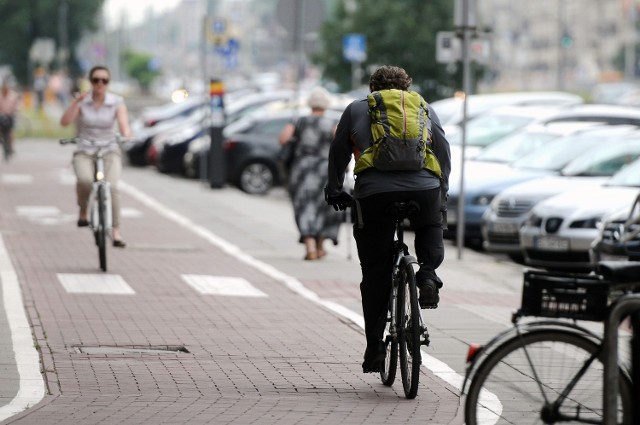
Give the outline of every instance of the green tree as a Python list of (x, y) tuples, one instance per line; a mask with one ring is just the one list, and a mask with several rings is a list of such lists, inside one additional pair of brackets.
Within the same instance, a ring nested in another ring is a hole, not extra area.
[[(386, 64), (401, 66), (412, 76), (414, 84), (430, 101), (449, 95), (455, 81), (459, 81), (458, 76), (459, 72), (452, 74), (447, 71), (445, 65), (436, 62), (436, 36), (439, 31), (451, 31), (453, 26), (453, 2), (449, 0), (398, 0), (390, 1), (368, 0), (354, 0), (350, 2), (337, 0), (335, 9), (320, 31), (321, 48), (312, 60), (322, 68), (324, 78), (335, 81), (343, 91), (349, 90), (351, 86), (351, 64), (343, 58), (342, 49), (344, 35), (350, 33), (360, 33), (366, 37), (367, 47), (367, 60), (360, 65), (367, 71), (373, 66)], [(365, 85), (368, 81), (368, 71), (360, 82)]]
[[(74, 48), (85, 32), (95, 30), (97, 26), (97, 18), (105, 0), (0, 0), (0, 41), (0, 64), (10, 65), (15, 75), (21, 83), (26, 84), (31, 79), (30, 71), (36, 64), (29, 64), (29, 52), (34, 40), (43, 37), (55, 39), (56, 46), (61, 46), (61, 39), (67, 38), (69, 50), (71, 56), (69, 63), (72, 72), (79, 70), (73, 54)], [(66, 9), (66, 22), (60, 19)]]
[(124, 53), (124, 64), (127, 74), (137, 81), (143, 91), (148, 91), (150, 85), (156, 77), (160, 75), (161, 72), (155, 63), (153, 55), (134, 51), (128, 51)]

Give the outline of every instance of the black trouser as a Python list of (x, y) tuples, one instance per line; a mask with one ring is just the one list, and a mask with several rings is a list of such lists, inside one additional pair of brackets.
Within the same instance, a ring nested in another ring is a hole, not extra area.
[(394, 219), (384, 212), (391, 202), (415, 200), (420, 206), (421, 210), (419, 215), (411, 219), (411, 224), (415, 234), (415, 254), (421, 266), (421, 272), (436, 278), (435, 269), (443, 262), (444, 256), (440, 188), (430, 190), (420, 191), (386, 192), (359, 199), (362, 227), (359, 228), (357, 220), (354, 220), (354, 236), (356, 241), (362, 272), (362, 281), (360, 285), (367, 343), (371, 343), (382, 339), (387, 314), (393, 264), (393, 240), (395, 225)]

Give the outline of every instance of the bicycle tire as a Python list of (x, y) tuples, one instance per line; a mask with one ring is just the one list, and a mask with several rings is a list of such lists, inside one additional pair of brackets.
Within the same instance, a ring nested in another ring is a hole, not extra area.
[(418, 302), (415, 274), (412, 264), (404, 262), (401, 263), (400, 277), (401, 281), (398, 288), (397, 309), (400, 368), (405, 398), (412, 399), (416, 397), (418, 388), (421, 362), (421, 350), (420, 338), (421, 334), (420, 323), (420, 310)]
[[(389, 311), (385, 327), (384, 338), (386, 353), (384, 365), (380, 373), (381, 380), (384, 385), (389, 386), (393, 385), (396, 376), (398, 359), (398, 342), (397, 338), (393, 338), (390, 332), (391, 318), (391, 311)], [(391, 293), (389, 303), (392, 304)]]
[(97, 191), (98, 213), (97, 239), (98, 245), (100, 267), (103, 271), (107, 271), (106, 242), (106, 223), (105, 198), (104, 187), (100, 186)]
[[(600, 345), (591, 339), (566, 330), (545, 329), (516, 336), (499, 345), (482, 361), (472, 379), (465, 404), (465, 420), (467, 425), (492, 424), (553, 423), (570, 421), (574, 423), (602, 423), (603, 383), (603, 366), (601, 362)], [(621, 370), (619, 416), (623, 424), (631, 423), (631, 383)], [(567, 416), (563, 419), (555, 415), (549, 405), (555, 401), (573, 378), (578, 378), (560, 405), (558, 412)], [(586, 371), (578, 379), (579, 367), (595, 357)]]

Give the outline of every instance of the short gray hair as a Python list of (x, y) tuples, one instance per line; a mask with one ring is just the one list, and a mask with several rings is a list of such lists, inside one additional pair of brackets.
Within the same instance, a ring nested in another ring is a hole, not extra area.
[(307, 100), (308, 106), (312, 108), (323, 109), (328, 109), (331, 103), (331, 95), (327, 90), (322, 87), (315, 87), (311, 92)]

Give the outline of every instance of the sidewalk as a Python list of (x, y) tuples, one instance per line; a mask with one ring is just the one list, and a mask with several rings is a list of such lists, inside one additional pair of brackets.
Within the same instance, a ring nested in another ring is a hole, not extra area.
[[(30, 183), (0, 185), (0, 232), (20, 282), (27, 311), (40, 352), (48, 393), (39, 404), (4, 422), (13, 424), (184, 423), (194, 424), (383, 423), (418, 422), (444, 424), (453, 422), (458, 404), (457, 389), (425, 367), (417, 400), (405, 400), (399, 381), (391, 388), (382, 385), (377, 375), (361, 373), (364, 332), (348, 317), (359, 320), (358, 261), (345, 259), (344, 245), (332, 249), (326, 262), (300, 262), (301, 247), (295, 244), (289, 206), (280, 199), (251, 197), (231, 188), (205, 193), (197, 182), (163, 176), (149, 169), (125, 169), (123, 191), (123, 232), (128, 245), (125, 250), (108, 249), (109, 272), (98, 272), (97, 250), (88, 231), (75, 228), (75, 202), (68, 164), (71, 152), (49, 141), (22, 142), (15, 160), (0, 169), (4, 176), (33, 176)], [(495, 275), (496, 264), (470, 254), (469, 265), (473, 265), (478, 292), (488, 292), (489, 281), (504, 281), (497, 303), (508, 310), (518, 298), (510, 289), (519, 287), (519, 268), (508, 266), (504, 276)], [(442, 355), (462, 356), (463, 339), (444, 345), (445, 325), (453, 317), (445, 306), (433, 314), (435, 346), (446, 347)], [(464, 268), (443, 270), (443, 277), (451, 290), (443, 293), (443, 304), (455, 297), (464, 304), (475, 295), (464, 288)], [(496, 326), (483, 326), (457, 312), (458, 325), (481, 340), (495, 331)]]

